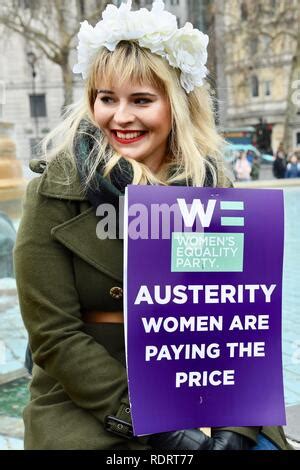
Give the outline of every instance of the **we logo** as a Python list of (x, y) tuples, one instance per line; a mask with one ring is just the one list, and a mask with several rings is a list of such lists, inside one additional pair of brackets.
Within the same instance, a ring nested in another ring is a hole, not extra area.
[[(206, 232), (202, 231), (192, 232), (173, 232), (172, 237), (171, 272), (243, 272), (244, 246), (244, 233), (228, 232), (227, 227), (244, 227), (244, 217), (240, 215), (244, 208), (244, 201), (220, 201), (220, 208), (221, 213), (220, 224), (224, 228), (224, 232)], [(207, 228), (211, 227), (213, 218), (217, 203), (217, 199), (209, 199), (205, 207), (200, 199), (194, 199), (192, 203), (188, 206), (185, 199), (178, 198), (177, 201), (185, 227), (192, 228), (195, 224), (199, 226), (199, 221), (202, 228)]]
[[(177, 201), (179, 207), (183, 218), (184, 224), (187, 227), (192, 227), (196, 221), (197, 217), (199, 218), (201, 225), (205, 228), (210, 226), (217, 200), (213, 199), (209, 199), (207, 205), (206, 209), (204, 209), (204, 206), (200, 199), (194, 199), (189, 210), (185, 200), (178, 198)], [(225, 211), (229, 210), (240, 211), (244, 210), (244, 201), (220, 201), (220, 209)], [(229, 217), (225, 216), (221, 218), (221, 226), (244, 226), (244, 217)]]

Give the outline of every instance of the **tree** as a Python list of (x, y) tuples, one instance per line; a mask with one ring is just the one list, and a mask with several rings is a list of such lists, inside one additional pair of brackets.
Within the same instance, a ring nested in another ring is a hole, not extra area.
[(273, 67), (281, 61), (280, 56), (289, 62), (286, 92), (286, 107), (284, 125), (284, 142), (289, 146), (291, 141), (291, 125), (299, 108), (300, 102), (295, 96), (299, 97), (300, 79), (300, 0), (258, 0), (254, 2), (250, 0), (233, 0), (240, 5), (240, 9), (236, 8), (234, 12), (229, 6), (230, 1), (224, 0), (228, 7), (225, 15), (230, 26), (224, 39), (225, 44), (233, 44), (237, 36), (243, 37), (243, 47), (246, 52), (245, 58), (235, 65), (235, 70), (240, 69), (241, 75), (245, 77), (241, 82), (245, 86), (254, 75), (256, 69), (265, 66)]
[(300, 29), (299, 25), (300, 17), (300, 0), (275, 0), (267, 2), (263, 1), (255, 2), (255, 9), (252, 3), (251, 15), (248, 21), (248, 28), (255, 28), (257, 33), (266, 39), (266, 42), (269, 48), (276, 44), (281, 42), (283, 53), (285, 48), (285, 41), (289, 38), (291, 57), (286, 100), (286, 108), (284, 126), (284, 141), (289, 147), (291, 140), (291, 124), (296, 115), (298, 103), (294, 102), (293, 98), (294, 88), (294, 84), (300, 73)]
[(32, 48), (44, 56), (50, 61), (60, 66), (61, 70), (64, 87), (64, 102), (63, 107), (73, 102), (73, 74), (70, 65), (70, 55), (77, 45), (76, 36), (79, 30), (80, 22), (86, 19), (93, 25), (100, 19), (102, 10), (111, 2), (103, 0), (54, 0), (50, 1), (44, 0), (3, 0), (0, 4), (0, 23), (3, 33), (16, 33), (22, 36)]

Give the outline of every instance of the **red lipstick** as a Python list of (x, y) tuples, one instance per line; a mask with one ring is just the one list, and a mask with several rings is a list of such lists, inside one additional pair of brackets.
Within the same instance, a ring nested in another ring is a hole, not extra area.
[[(128, 139), (118, 137), (116, 131), (111, 131), (114, 138), (118, 143), (125, 144), (131, 144), (141, 140), (144, 138), (147, 132), (143, 132), (140, 136), (134, 138)], [(121, 131), (125, 134), (136, 132), (142, 132), (140, 131)]]

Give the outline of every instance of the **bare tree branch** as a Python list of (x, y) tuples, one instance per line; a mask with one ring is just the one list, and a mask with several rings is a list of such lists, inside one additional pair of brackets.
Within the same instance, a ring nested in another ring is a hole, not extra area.
[(78, 0), (52, 0), (51, 2), (44, 0), (32, 0), (30, 3), (30, 8), (25, 8), (25, 4), (17, 0), (3, 0), (0, 4), (0, 26), (13, 34), (16, 33), (23, 37), (46, 57), (47, 59), (61, 67), (62, 74), (65, 90), (65, 101), (64, 105), (69, 104), (72, 100), (73, 78), (69, 62), (70, 53), (75, 47), (75, 37), (79, 30), (80, 25), (79, 22), (83, 20), (83, 12), (87, 20), (92, 23), (99, 20), (103, 10), (109, 2), (105, 0), (85, 0), (81, 2)]

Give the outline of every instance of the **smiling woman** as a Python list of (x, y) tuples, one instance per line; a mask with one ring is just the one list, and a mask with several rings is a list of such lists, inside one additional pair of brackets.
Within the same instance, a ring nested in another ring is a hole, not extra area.
[[(62, 123), (49, 134), (44, 143), (47, 170), (40, 162), (31, 167), (41, 175), (29, 183), (15, 249), (15, 270), (22, 316), (28, 332), (33, 361), (30, 403), (24, 409), (25, 449), (108, 449), (141, 450), (159, 448), (178, 450), (201, 450), (205, 437), (201, 430), (189, 430), (150, 436), (133, 437), (126, 368), (123, 319), (123, 248), (121, 239), (101, 239), (97, 238), (98, 210), (108, 205), (117, 207), (128, 184), (215, 186), (227, 187), (231, 184), (225, 174), (221, 151), (223, 142), (216, 132), (212, 101), (205, 81), (208, 37), (188, 24), (178, 29), (176, 17), (164, 10), (163, 0), (155, 0), (151, 11), (144, 9), (131, 12), (131, 0), (119, 7), (108, 5), (95, 28), (84, 20), (79, 31), (78, 62), (73, 69), (86, 80), (82, 99), (67, 110)], [(218, 431), (223, 449), (247, 449), (255, 444), (260, 428), (245, 427)], [(287, 444), (277, 428), (271, 428), (278, 447), (284, 448)], [(212, 445), (215, 437), (212, 429)]]
[(114, 84), (113, 90), (106, 90), (101, 86), (97, 91), (97, 95), (94, 105), (94, 116), (95, 120), (106, 136), (109, 143), (121, 156), (144, 163), (154, 174), (158, 171), (166, 157), (168, 153), (168, 137), (172, 128), (170, 103), (167, 97), (161, 90), (150, 85), (141, 86), (127, 81), (121, 86)]
[[(88, 117), (100, 130), (100, 136), (97, 136), (97, 161), (103, 168), (103, 175), (108, 176), (119, 161), (125, 168), (125, 161), (129, 162), (134, 184), (175, 184), (181, 182), (185, 184), (203, 185), (209, 171), (213, 184), (221, 186), (228, 184), (221, 154), (222, 139), (217, 134), (214, 122), (211, 98), (206, 87), (196, 87), (187, 95), (180, 82), (180, 70), (170, 66), (166, 60), (142, 47), (135, 41), (127, 41), (121, 40), (112, 52), (102, 47), (89, 66), (86, 84), (86, 97), (89, 103)], [(95, 158), (95, 153), (92, 160), (85, 161), (85, 170), (86, 184), (92, 180)], [(128, 142), (123, 131), (138, 132), (144, 131), (142, 135), (133, 138)], [(78, 121), (78, 112), (70, 116), (70, 124)], [(57, 154), (54, 149), (50, 156)]]

